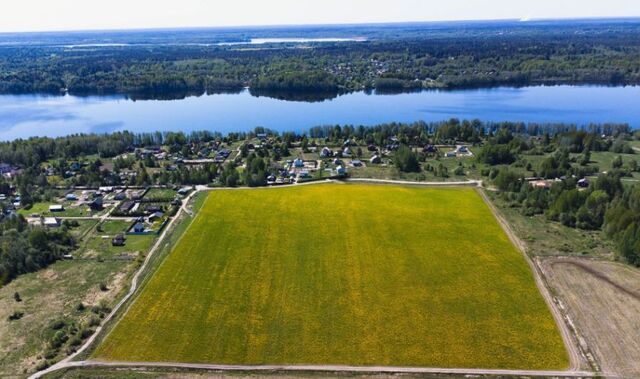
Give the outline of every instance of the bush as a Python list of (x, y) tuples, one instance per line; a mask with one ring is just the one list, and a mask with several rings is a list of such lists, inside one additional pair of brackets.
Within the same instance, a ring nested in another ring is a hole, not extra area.
[(77, 346), (81, 345), (82, 341), (82, 340), (79, 336), (75, 336), (69, 340), (69, 345), (74, 347)]
[(56, 349), (48, 349), (44, 352), (43, 357), (48, 360), (54, 358), (57, 356), (58, 352)]
[(15, 311), (14, 313), (8, 316), (8, 320), (11, 321), (15, 321), (20, 319), (24, 316), (24, 312), (19, 311)]
[(66, 322), (63, 320), (55, 320), (55, 321), (51, 323), (51, 329), (55, 330), (59, 330), (65, 327), (66, 326)]
[(91, 336), (94, 332), (94, 330), (90, 329), (82, 329), (79, 334), (79, 336), (81, 339), (85, 339)]
[(99, 318), (95, 316), (93, 316), (89, 318), (88, 325), (91, 326), (99, 326), (101, 322)]
[(36, 371), (41, 371), (47, 369), (49, 366), (50, 368), (50, 363), (47, 361), (42, 361), (35, 367)]
[(50, 345), (53, 349), (57, 349), (61, 347), (64, 343), (68, 341), (69, 338), (65, 332), (61, 330), (58, 330), (53, 336), (50, 341)]

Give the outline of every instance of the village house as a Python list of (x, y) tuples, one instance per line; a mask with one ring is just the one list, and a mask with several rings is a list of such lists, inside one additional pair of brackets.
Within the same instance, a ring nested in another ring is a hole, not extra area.
[(98, 197), (89, 203), (89, 207), (93, 210), (98, 210), (98, 211), (103, 209), (103, 199), (102, 197)]
[(333, 151), (327, 147), (324, 147), (321, 151), (320, 155), (322, 158), (326, 158), (334, 156), (333, 155)]
[(135, 202), (133, 201), (126, 201), (122, 203), (119, 208), (119, 211), (123, 213), (127, 213), (130, 212), (135, 205)]
[(136, 233), (141, 233), (145, 232), (145, 227), (143, 223), (139, 222), (134, 225), (133, 230)]

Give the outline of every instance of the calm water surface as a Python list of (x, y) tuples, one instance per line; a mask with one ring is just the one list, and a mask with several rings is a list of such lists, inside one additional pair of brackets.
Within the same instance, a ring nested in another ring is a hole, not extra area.
[(208, 130), (223, 132), (252, 130), (255, 126), (263, 126), (280, 131), (304, 131), (313, 126), (331, 124), (373, 125), (386, 122), (439, 121), (455, 117), (462, 119), (479, 119), (489, 121), (560, 122), (581, 125), (610, 122), (627, 123), (636, 128), (640, 127), (640, 87), (551, 86), (547, 87), (501, 88), (447, 91), (429, 91), (391, 95), (374, 95), (363, 93), (355, 93), (341, 96), (336, 99), (313, 103), (285, 101), (262, 97), (251, 96), (248, 91), (242, 93), (192, 97), (182, 100), (156, 100), (134, 101), (115, 96), (105, 97), (44, 96), (38, 95), (0, 95), (0, 139), (5, 140), (35, 136), (58, 136), (76, 133), (102, 133), (126, 130), (135, 132)]

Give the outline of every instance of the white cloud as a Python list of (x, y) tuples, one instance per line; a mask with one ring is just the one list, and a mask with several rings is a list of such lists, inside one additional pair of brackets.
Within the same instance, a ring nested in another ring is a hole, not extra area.
[(166, 27), (328, 23), (346, 23), (412, 21), (525, 18), (640, 16), (640, 1), (636, 0), (517, 0), (386, 0), (225, 0), (219, 1), (187, 0), (21, 0), (4, 2), (0, 7), (0, 31), (59, 30)]

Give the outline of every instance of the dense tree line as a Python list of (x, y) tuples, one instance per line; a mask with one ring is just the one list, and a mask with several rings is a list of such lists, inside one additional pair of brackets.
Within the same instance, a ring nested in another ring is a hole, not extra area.
[[(618, 84), (640, 84), (640, 43), (637, 37), (640, 27), (638, 23), (605, 23), (523, 27), (515, 24), (493, 25), (462, 30), (454, 27), (435, 31), (426, 26), (372, 32), (373, 38), (367, 42), (316, 44), (307, 49), (277, 46), (261, 49), (176, 43), (153, 45), (136, 45), (87, 49), (25, 43), (18, 46), (8, 44), (0, 48), (0, 93), (51, 93), (94, 94), (121, 93), (137, 98), (176, 98), (225, 91), (239, 91), (245, 86), (279, 91), (295, 97), (295, 92), (318, 91), (334, 97), (336, 92), (375, 88), (387, 90), (430, 88), (485, 87), (489, 86), (571, 83)], [(156, 41), (158, 36), (146, 35)]]
[(636, 185), (626, 189), (622, 195), (616, 197), (607, 210), (604, 217), (604, 229), (607, 235), (611, 237), (616, 243), (621, 254), (631, 263), (640, 267), (640, 186)]
[(21, 274), (37, 271), (60, 259), (74, 248), (75, 242), (69, 233), (66, 225), (57, 230), (49, 230), (39, 227), (30, 227), (22, 216), (12, 216), (4, 219), (0, 222), (0, 284), (6, 284)]

